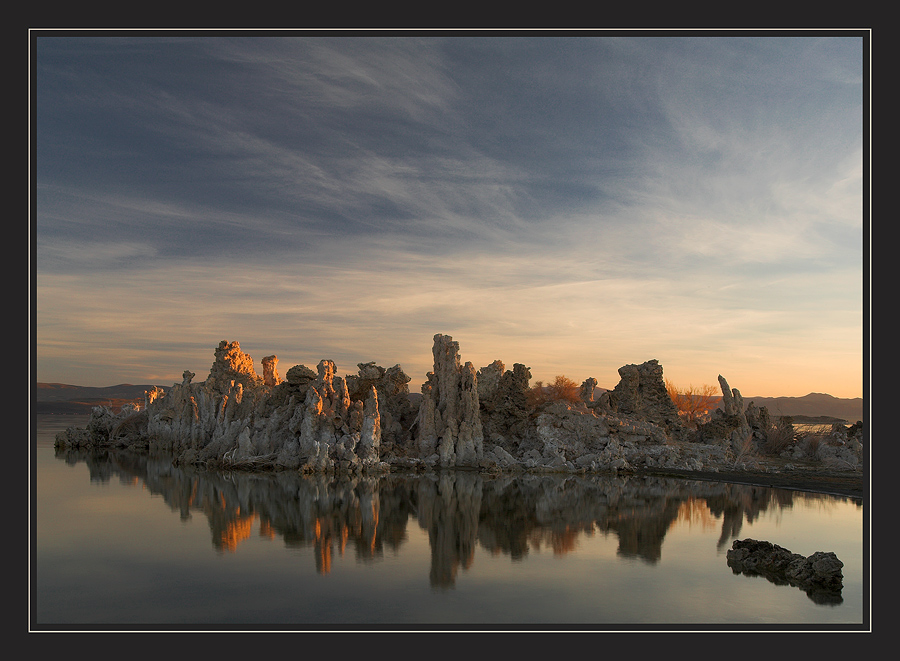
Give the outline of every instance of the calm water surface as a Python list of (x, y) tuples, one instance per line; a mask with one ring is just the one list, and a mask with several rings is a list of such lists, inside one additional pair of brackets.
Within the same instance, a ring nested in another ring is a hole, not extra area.
[[(674, 479), (549, 476), (491, 478), (470, 472), (339, 481), (280, 474), (213, 473), (172, 466), (170, 460), (117, 453), (56, 452), (52, 445), (56, 432), (72, 424), (85, 425), (86, 416), (38, 416), (32, 600), (32, 629), (131, 627), (142, 629), (243, 627), (464, 629), (468, 626), (501, 629), (657, 627), (665, 630), (694, 625), (742, 629), (787, 625), (799, 628), (857, 628), (864, 623), (863, 506), (859, 500), (762, 487)], [(834, 551), (843, 563), (844, 584), (840, 594), (808, 594), (799, 588), (733, 572), (724, 555), (734, 539), (764, 539), (806, 556), (816, 551)]]

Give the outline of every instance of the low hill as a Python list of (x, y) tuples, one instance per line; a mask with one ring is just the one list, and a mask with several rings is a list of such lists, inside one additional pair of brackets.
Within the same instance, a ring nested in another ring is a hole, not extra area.
[[(758, 407), (766, 407), (772, 416), (791, 416), (800, 424), (833, 423), (843, 421), (850, 424), (863, 419), (864, 413), (863, 398), (838, 398), (822, 393), (811, 393), (802, 397), (750, 397), (742, 395), (745, 406), (752, 402)], [(606, 390), (597, 387), (593, 398), (597, 399)], [(722, 408), (721, 393), (716, 399), (716, 408)]]
[(759, 407), (766, 407), (771, 415), (780, 416), (791, 416), (797, 418), (833, 418), (842, 420), (852, 423), (863, 419), (864, 413), (863, 398), (837, 398), (827, 394), (819, 393), (811, 393), (802, 397), (754, 397), (742, 396), (746, 405), (752, 402)]
[[(90, 387), (56, 383), (44, 383), (38, 382), (35, 391), (35, 412), (60, 414), (65, 413), (84, 413), (89, 414), (92, 408), (99, 405), (111, 407), (114, 411), (129, 403), (143, 403), (145, 391), (152, 390), (154, 385), (142, 385), (122, 384), (105, 387)], [(158, 386), (167, 391), (170, 387)]]

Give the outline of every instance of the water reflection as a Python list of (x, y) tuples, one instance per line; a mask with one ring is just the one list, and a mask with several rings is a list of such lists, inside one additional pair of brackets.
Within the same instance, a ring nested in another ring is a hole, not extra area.
[(349, 479), (309, 476), (287, 471), (274, 474), (206, 472), (187, 466), (173, 466), (170, 459), (108, 450), (95, 451), (56, 449), (56, 457), (70, 464), (86, 463), (92, 482), (104, 483), (116, 479), (127, 485), (139, 485), (160, 498), (184, 520), (200, 513), (209, 523), (212, 544), (218, 553), (234, 553), (253, 533), (268, 539), (281, 538), (287, 547), (313, 549), (318, 573), (329, 574), (334, 556), (353, 552), (358, 562), (370, 562), (406, 544), (411, 521), (427, 533), (431, 551), (430, 583), (437, 590), (454, 586), (459, 570), (471, 567), (477, 545), (493, 555), (504, 554), (517, 562), (532, 552), (548, 549), (558, 556), (572, 552), (581, 536), (612, 535), (618, 540), (617, 555), (651, 564), (660, 562), (665, 535), (678, 523), (721, 529), (717, 544), (720, 551), (740, 535), (744, 522), (752, 523), (764, 512), (792, 507), (795, 499), (835, 498), (765, 487), (653, 477), (542, 475), (491, 476), (465, 471)]

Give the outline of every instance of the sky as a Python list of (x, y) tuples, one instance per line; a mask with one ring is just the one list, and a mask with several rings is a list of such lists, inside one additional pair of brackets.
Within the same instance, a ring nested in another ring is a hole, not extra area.
[(180, 383), (184, 369), (206, 379), (219, 341), (238, 341), (262, 375), (261, 358), (275, 354), (282, 378), (291, 366), (334, 360), (338, 375), (356, 374), (358, 363), (400, 364), (416, 393), (431, 369), (434, 334), (450, 335), (473, 366), (524, 363), (535, 380), (596, 378), (600, 387), (614, 388), (620, 366), (656, 359), (676, 386), (715, 384), (720, 373), (745, 396), (863, 395), (865, 246), (866, 45), (860, 32), (378, 32), (33, 32), (30, 132), (32, 136), (32, 370), (37, 381), (92, 386)]

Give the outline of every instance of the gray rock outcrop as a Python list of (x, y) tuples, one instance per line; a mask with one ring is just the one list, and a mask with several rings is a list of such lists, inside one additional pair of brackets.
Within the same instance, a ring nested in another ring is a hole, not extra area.
[(520, 440), (528, 435), (531, 426), (527, 398), (531, 374), (529, 368), (520, 363), (515, 363), (512, 370), (506, 370), (502, 362), (498, 360), (478, 371), (478, 389), (484, 438), (508, 452), (516, 453)]
[[(235, 342), (220, 342), (207, 379), (198, 383), (189, 369), (167, 392), (158, 387), (146, 393), (142, 407), (125, 408), (117, 414), (97, 406), (85, 429), (69, 429), (57, 436), (57, 444), (68, 447), (105, 445), (171, 453), (176, 463), (247, 469), (286, 469), (310, 472), (382, 472), (393, 469), (476, 469), (492, 472), (513, 471), (612, 472), (648, 469), (707, 470), (736, 467), (736, 442), (761, 441), (771, 423), (767, 410), (750, 405), (745, 412), (740, 393), (721, 378), (725, 407), (691, 437), (682, 423), (662, 379), (662, 366), (655, 360), (619, 368), (620, 384), (595, 400), (596, 378), (583, 381), (579, 399), (553, 393), (537, 400), (530, 397), (531, 370), (520, 362), (508, 370), (500, 359), (478, 370), (460, 358), (459, 344), (448, 335), (436, 334), (433, 339), (433, 366), (421, 388), (421, 399), (415, 406), (409, 392), (409, 378), (398, 364), (386, 369), (373, 362), (357, 363), (357, 373), (339, 377), (336, 362), (324, 358), (314, 368), (293, 365), (281, 380), (274, 355), (264, 357), (262, 378), (255, 372), (252, 358)], [(802, 454), (837, 468), (858, 469), (861, 458), (862, 425), (836, 428), (822, 443), (790, 446), (785, 452)]]
[(660, 428), (670, 437), (676, 440), (681, 440), (686, 436), (687, 431), (679, 415), (678, 410), (668, 393), (663, 376), (663, 367), (654, 358), (639, 365), (633, 364), (622, 366), (618, 371), (620, 380), (613, 390), (603, 394), (597, 402), (597, 406), (619, 416), (635, 419), (653, 424)]
[[(355, 400), (351, 398), (345, 379), (336, 376), (336, 365), (330, 360), (320, 360), (315, 371), (301, 364), (290, 368), (283, 382), (278, 376), (276, 356), (263, 358), (264, 377), (254, 371), (252, 358), (240, 350), (239, 343), (222, 341), (216, 349), (209, 375), (203, 383), (193, 383), (193, 372), (185, 371), (182, 382), (173, 386), (167, 394), (147, 393), (142, 422), (135, 417), (128, 425), (143, 425), (138, 434), (150, 448), (172, 452), (178, 462), (239, 467), (269, 467), (327, 471), (340, 467), (350, 470), (384, 470), (388, 467), (381, 460), (384, 418), (375, 386), (371, 386)], [(109, 412), (98, 412), (92, 419), (89, 431), (94, 441), (108, 440), (113, 429)], [(409, 379), (399, 369), (392, 372), (388, 382), (405, 384)], [(389, 387), (384, 398), (389, 400), (392, 393)], [(377, 385), (384, 387), (384, 379)]]
[(418, 418), (418, 446), (421, 453), (437, 454), (439, 463), (442, 467), (459, 466), (477, 467), (483, 456), (483, 435), (476, 370), (470, 361), (461, 366), (458, 343), (449, 336), (436, 333), (433, 346), (434, 371), (427, 374), (428, 379), (422, 388), (423, 399)]
[(719, 374), (718, 379), (723, 394), (722, 408), (717, 408), (713, 413), (710, 420), (698, 426), (698, 438), (703, 442), (726, 445), (735, 453), (741, 453), (753, 439), (753, 430), (750, 425), (744, 411), (743, 399), (739, 390), (730, 388), (725, 378)]
[(594, 377), (590, 377), (582, 383), (579, 394), (582, 401), (588, 404), (594, 401), (594, 392), (599, 382)]

